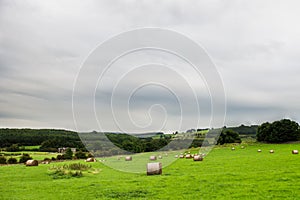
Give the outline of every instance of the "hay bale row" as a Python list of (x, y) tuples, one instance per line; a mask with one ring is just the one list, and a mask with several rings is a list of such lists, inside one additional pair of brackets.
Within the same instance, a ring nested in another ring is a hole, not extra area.
[(274, 150), (271, 150), (268, 152), (273, 153), (274, 153)]
[(192, 157), (192, 155), (190, 154), (188, 154), (184, 157), (187, 159), (191, 159)]
[(126, 156), (125, 159), (125, 161), (132, 161), (132, 156)]
[(162, 173), (162, 163), (157, 162), (155, 163), (148, 163), (147, 166), (147, 175), (161, 175)]
[(194, 161), (203, 161), (203, 157), (199, 155), (195, 155), (193, 158)]
[(153, 160), (157, 160), (157, 157), (153, 155), (152, 156), (151, 155), (149, 159), (153, 161)]
[(38, 166), (38, 161), (36, 160), (27, 160), (25, 164), (27, 166)]
[(292, 154), (298, 154), (299, 153), (298, 150), (292, 150)]
[(91, 157), (89, 158), (88, 158), (84, 161), (87, 162), (96, 162), (96, 159)]

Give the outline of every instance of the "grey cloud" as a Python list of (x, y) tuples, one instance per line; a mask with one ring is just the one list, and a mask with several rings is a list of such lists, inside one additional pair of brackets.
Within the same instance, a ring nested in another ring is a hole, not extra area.
[[(151, 1), (121, 0), (112, 2), (108, 0), (98, 1), (14, 1), (2, 0), (0, 6), (0, 127), (56, 127), (74, 129), (71, 100), (74, 81), (81, 65), (91, 51), (104, 41), (118, 33), (141, 27), (158, 27), (171, 29), (184, 34), (204, 46), (216, 64), (223, 80), (228, 102), (226, 123), (233, 125), (250, 122), (258, 123), (283, 117), (290, 117), (296, 120), (300, 120), (299, 112), (300, 108), (298, 103), (300, 82), (298, 76), (299, 72), (300, 30), (298, 25), (299, 11), (299, 1), (251, 1), (247, 2), (214, 0), (210, 1)], [(148, 90), (135, 96), (135, 109), (143, 112), (143, 106), (161, 102), (169, 107), (171, 120), (170, 126), (176, 126), (175, 119), (177, 115), (176, 101), (170, 96)], [(84, 112), (91, 100), (87, 90), (83, 89), (79, 96), (78, 102), (81, 113), (87, 120), (84, 129), (89, 130), (97, 129), (89, 115)], [(209, 117), (209, 97), (206, 92), (198, 94), (202, 104), (203, 127), (206, 127)], [(111, 93), (109, 85), (95, 95), (100, 107), (105, 105), (106, 101), (110, 98)], [(177, 79), (172, 82), (172, 87), (177, 88), (176, 92), (185, 96), (187, 100), (192, 97)], [(183, 68), (178, 67), (180, 75), (191, 76), (193, 88), (202, 89), (202, 85), (198, 83), (192, 73), (188, 74)], [(155, 57), (151, 52), (145, 52), (149, 57), (143, 61), (141, 54), (120, 64), (128, 65), (140, 57), (140, 62), (148, 61)], [(135, 79), (127, 82), (128, 86), (138, 83), (144, 77), (136, 75)], [(195, 117), (191, 111), (184, 126), (187, 130), (191, 124), (187, 122)], [(105, 121), (108, 130), (114, 131), (115, 126), (110, 121)], [(126, 96), (128, 92), (124, 89), (118, 93), (120, 101)], [(111, 72), (109, 77), (113, 80), (121, 71), (116, 70)], [(168, 63), (172, 60), (179, 65), (183, 64), (170, 57), (160, 62)], [(95, 83), (90, 83), (87, 76), (85, 88), (95, 87)], [(193, 105), (187, 105), (188, 109), (192, 109)], [(154, 112), (158, 117), (159, 110)], [(120, 112), (125, 111), (120, 108)]]

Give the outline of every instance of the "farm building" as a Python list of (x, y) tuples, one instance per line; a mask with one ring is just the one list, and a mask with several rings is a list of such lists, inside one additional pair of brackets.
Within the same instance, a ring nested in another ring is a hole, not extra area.
[[(61, 147), (63, 148), (58, 148), (58, 153), (60, 153), (64, 154), (69, 147)], [(76, 152), (76, 148), (70, 148), (74, 155)]]

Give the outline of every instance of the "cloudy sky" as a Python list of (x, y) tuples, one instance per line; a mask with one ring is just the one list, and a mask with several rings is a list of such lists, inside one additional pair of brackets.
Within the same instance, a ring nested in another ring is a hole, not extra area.
[[(72, 95), (80, 70), (91, 53), (102, 43), (115, 35), (135, 29), (146, 27), (154, 27), (176, 31), (188, 37), (205, 48), (221, 77), (226, 96), (226, 111), (225, 125), (256, 124), (283, 118), (289, 118), (300, 121), (300, 77), (300, 52), (299, 1), (281, 0), (228, 1), (216, 0), (198, 1), (154, 0), (150, 1), (132, 0), (68, 1), (0, 0), (0, 127), (64, 128), (74, 130), (99, 130), (91, 118), (96, 118), (101, 124), (101, 130), (114, 131), (151, 131), (160, 130), (164, 131), (183, 130), (195, 126), (193, 119), (198, 118), (192, 93), (187, 92), (187, 88), (191, 87), (195, 89), (198, 97), (201, 117), (199, 127), (210, 127), (211, 109), (208, 90), (203, 80), (193, 77), (193, 72), (183, 67), (187, 64), (176, 57), (160, 52), (147, 50), (119, 59), (99, 82), (91, 84), (93, 91), (97, 85), (95, 92), (95, 115), (85, 115), (84, 110), (88, 101), (83, 91), (76, 93), (75, 105), (78, 109), (74, 114), (72, 110)], [(143, 86), (143, 81), (151, 82), (151, 77), (166, 81), (167, 87), (155, 84)], [(77, 115), (85, 119), (80, 126), (74, 119)], [(88, 83), (90, 78), (87, 74), (78, 81)], [(132, 71), (128, 70), (137, 65), (142, 67)], [(148, 63), (160, 63), (160, 67)], [(168, 70), (167, 66), (172, 66), (174, 70)], [(130, 117), (126, 114), (129, 107)], [(185, 97), (181, 101), (176, 97)], [(120, 84), (116, 87), (115, 79)], [(134, 130), (132, 123), (138, 127)], [(190, 77), (187, 84), (185, 78)], [(182, 115), (182, 107), (186, 107)], [(112, 107), (114, 113), (110, 114)]]

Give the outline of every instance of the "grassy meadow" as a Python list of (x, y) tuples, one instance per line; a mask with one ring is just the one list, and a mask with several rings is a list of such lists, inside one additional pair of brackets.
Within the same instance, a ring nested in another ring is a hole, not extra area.
[[(163, 168), (163, 174), (155, 176), (146, 176), (146, 173), (128, 173), (115, 170), (100, 162), (92, 163), (87, 163), (95, 170), (84, 172), (82, 177), (74, 177), (55, 179), (51, 175), (51, 167), (63, 165), (67, 163), (84, 163), (84, 161), (78, 161), (54, 162), (50, 164), (41, 164), (37, 167), (27, 167), (21, 164), (13, 165), (0, 166), (0, 199), (114, 199), (233, 199), (300, 199), (300, 166), (300, 155), (294, 155), (290, 153), (294, 149), (300, 149), (300, 144), (263, 144), (256, 143), (248, 145), (244, 144), (235, 146), (235, 151), (231, 150), (232, 145), (224, 146), (216, 146), (205, 158), (203, 162), (195, 162), (190, 159), (178, 159), (167, 167)], [(125, 163), (124, 159), (118, 160), (117, 157), (106, 158), (105, 162), (109, 162), (118, 165), (123, 165), (129, 168), (142, 159), (148, 159), (150, 154), (141, 154), (137, 156), (133, 156), (133, 161)], [(170, 152), (166, 158), (165, 155), (160, 161), (168, 163), (166, 160), (171, 159), (174, 155)], [(40, 155), (31, 154), (35, 159), (39, 159)], [(274, 155), (269, 153), (269, 149), (275, 149)], [(256, 152), (259, 148), (263, 151), (260, 153)], [(240, 147), (245, 146), (244, 150)]]

